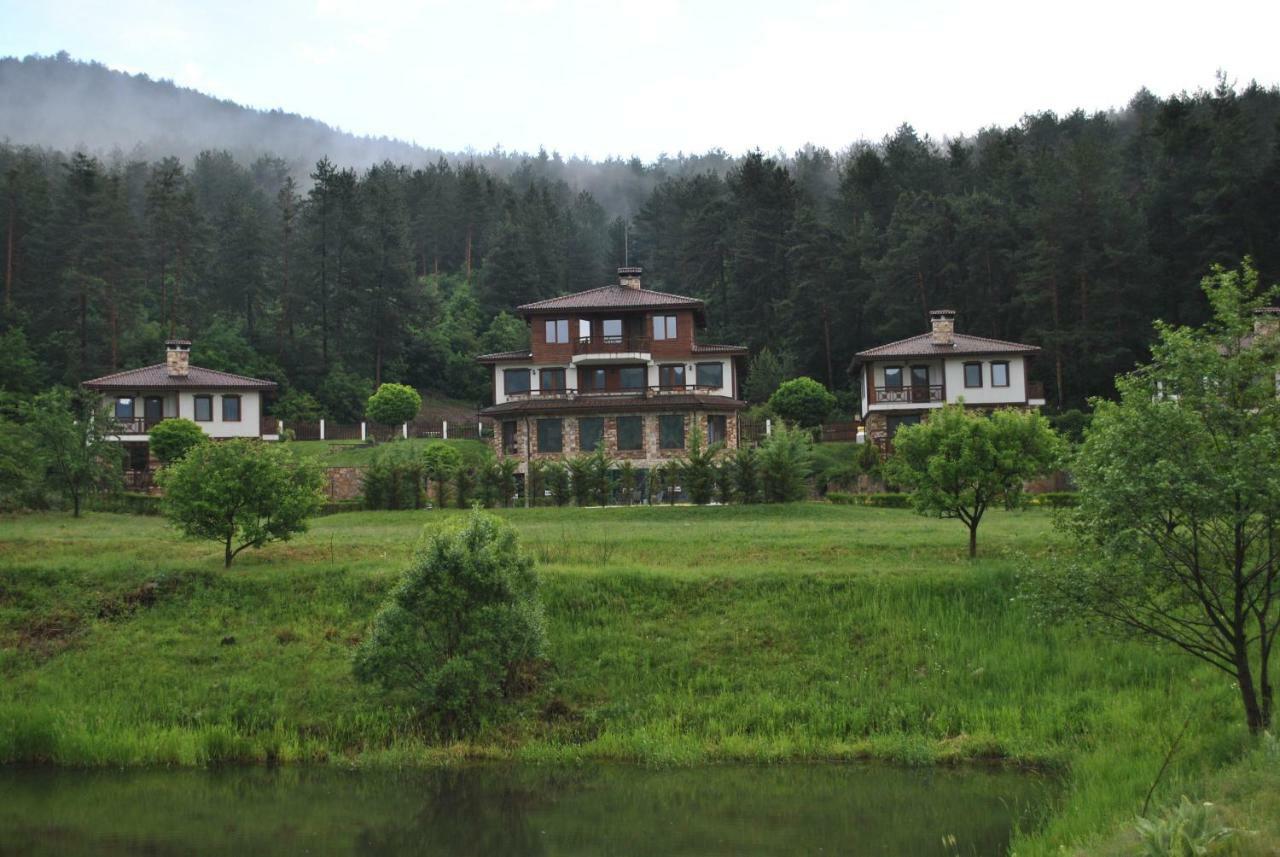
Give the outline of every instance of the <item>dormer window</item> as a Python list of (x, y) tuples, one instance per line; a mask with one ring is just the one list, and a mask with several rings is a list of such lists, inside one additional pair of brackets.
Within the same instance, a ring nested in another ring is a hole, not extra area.
[(676, 339), (676, 316), (672, 315), (655, 315), (653, 318), (653, 336), (654, 340), (672, 340)]

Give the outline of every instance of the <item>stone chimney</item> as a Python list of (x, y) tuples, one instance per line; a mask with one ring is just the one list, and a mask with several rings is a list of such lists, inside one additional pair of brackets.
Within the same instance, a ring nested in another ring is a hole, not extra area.
[(1260, 308), (1254, 311), (1254, 332), (1256, 336), (1274, 336), (1280, 332), (1280, 307), (1271, 306)]
[(184, 378), (189, 375), (189, 359), (191, 344), (189, 340), (170, 339), (166, 343), (166, 361), (169, 377)]
[(938, 309), (930, 312), (931, 329), (931, 340), (934, 345), (949, 347), (954, 346), (955, 319), (955, 310)]
[(641, 280), (642, 268), (638, 266), (632, 267), (619, 267), (617, 270), (620, 285), (625, 288), (636, 289), (641, 289)]

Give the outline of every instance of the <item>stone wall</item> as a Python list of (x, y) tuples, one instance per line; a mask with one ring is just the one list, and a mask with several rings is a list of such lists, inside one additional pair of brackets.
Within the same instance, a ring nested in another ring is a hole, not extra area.
[(362, 482), (363, 468), (349, 466), (345, 467), (326, 467), (326, 478), (325, 487), (329, 500), (334, 502), (352, 500), (358, 498), (362, 492)]
[[(701, 428), (705, 446), (706, 430), (706, 417), (710, 414), (726, 416), (726, 449), (736, 449), (738, 441), (737, 413), (730, 411), (700, 410), (683, 413), (685, 428), (685, 448), (664, 450), (660, 446), (660, 413), (597, 413), (569, 415), (555, 418), (563, 419), (563, 447), (561, 452), (541, 453), (537, 451), (537, 418), (530, 416), (527, 421), (527, 430), (530, 435), (529, 457), (534, 460), (552, 461), (574, 456), (582, 452), (579, 441), (578, 419), (585, 417), (600, 417), (604, 418), (603, 447), (610, 459), (631, 462), (638, 467), (651, 467), (686, 454), (695, 422)], [(638, 450), (617, 450), (617, 420), (618, 416), (641, 416), (644, 421), (642, 434), (644, 447)], [(519, 472), (524, 472), (526, 433), (526, 419), (520, 416), (516, 421), (515, 453), (510, 455), (520, 462)], [(505, 457), (502, 445), (502, 420), (498, 420), (492, 446), (498, 457)]]

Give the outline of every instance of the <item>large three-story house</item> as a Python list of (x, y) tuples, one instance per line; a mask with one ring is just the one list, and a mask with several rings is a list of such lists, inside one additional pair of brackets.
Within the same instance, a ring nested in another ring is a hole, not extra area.
[(887, 447), (899, 426), (921, 422), (931, 410), (962, 401), (966, 407), (992, 408), (1009, 407), (1037, 407), (1045, 404), (1042, 384), (1028, 380), (1028, 361), (1041, 350), (1036, 346), (958, 333), (955, 329), (955, 311), (937, 310), (930, 312), (931, 331), (856, 353), (854, 365), (861, 368), (862, 408), (868, 440)]
[(614, 460), (630, 460), (639, 471), (685, 454), (695, 429), (709, 443), (735, 448), (738, 440), (739, 380), (746, 347), (698, 343), (696, 333), (707, 324), (702, 300), (641, 288), (641, 268), (623, 267), (617, 284), (527, 304), (517, 308), (531, 329), (529, 350), (481, 355), (477, 360), (493, 368), (494, 402), (480, 413), (497, 421), (494, 444), (499, 457), (516, 457), (522, 475), (531, 461), (604, 450)]

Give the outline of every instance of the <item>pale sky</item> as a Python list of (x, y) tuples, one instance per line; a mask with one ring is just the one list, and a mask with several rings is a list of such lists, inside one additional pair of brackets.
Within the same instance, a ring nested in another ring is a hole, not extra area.
[(357, 133), (391, 136), (446, 150), (546, 150), (595, 158), (724, 149), (734, 155), (752, 149), (793, 151), (808, 142), (838, 150), (859, 139), (878, 140), (905, 121), (936, 138), (972, 133), (984, 126), (1012, 124), (1029, 111), (1121, 108), (1142, 85), (1159, 95), (1212, 87), (1218, 68), (1243, 87), (1251, 78), (1268, 85), (1280, 84), (1280, 2), (999, 2), (706, 2), (646, 0), (614, 4), (566, 0), (410, 2), (323, 0), (196, 2), (0, 0), (0, 55), (52, 54), (60, 50), (122, 70), (145, 73), (247, 105), (304, 114)]

